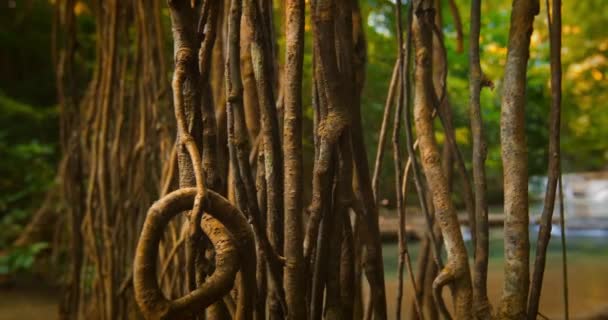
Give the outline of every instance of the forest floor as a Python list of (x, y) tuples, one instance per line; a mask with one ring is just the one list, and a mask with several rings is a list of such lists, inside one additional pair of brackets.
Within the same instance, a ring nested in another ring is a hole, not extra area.
[(54, 320), (58, 318), (58, 304), (61, 297), (61, 289), (48, 285), (46, 280), (36, 277), (37, 278), (20, 279), (13, 283), (0, 286), (0, 320)]

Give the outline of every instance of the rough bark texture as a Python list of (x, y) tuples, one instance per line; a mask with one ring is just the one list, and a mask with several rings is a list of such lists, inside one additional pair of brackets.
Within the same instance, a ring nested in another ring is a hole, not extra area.
[(178, 318), (206, 307), (220, 299), (231, 290), (240, 263), (239, 288), (239, 299), (235, 319), (250, 319), (252, 314), (252, 303), (255, 298), (255, 252), (253, 234), (242, 213), (235, 208), (225, 199), (212, 191), (207, 191), (202, 210), (210, 214), (203, 217), (201, 227), (213, 243), (216, 254), (216, 270), (199, 288), (176, 300), (168, 300), (159, 289), (156, 274), (157, 248), (169, 220), (181, 212), (192, 208), (198, 193), (197, 188), (182, 188), (162, 198), (150, 208), (140, 237), (134, 264), (134, 283), (136, 299), (147, 319), (171, 319)]
[[(365, 270), (371, 294), (366, 315), (381, 320), (388, 319), (377, 206), (379, 177), (392, 104), (398, 92), (392, 139), (399, 226), (399, 284), (397, 318), (401, 318), (402, 274), (407, 266), (415, 294), (412, 304), (412, 318), (451, 318), (441, 295), (446, 284), (452, 291), (454, 319), (491, 319), (487, 296), (488, 232), (484, 161), (486, 152), (479, 94), (486, 83), (479, 60), (480, 0), (472, 1), (470, 46), (470, 111), (473, 142), (474, 195), (456, 141), (446, 92), (447, 58), (435, 0), (410, 1), (406, 45), (402, 35), (400, 0), (398, 4), (398, 58), (387, 99), (373, 179), (370, 175), (362, 123), (361, 96), (365, 78), (366, 49), (362, 16), (356, 0), (310, 0), (313, 52), (314, 160), (310, 213), (304, 234), (303, 218), (302, 97), (305, 13), (305, 0), (287, 0), (275, 6), (271, 0), (192, 1), (168, 0), (174, 43), (175, 72), (169, 89), (164, 62), (160, 0), (91, 2), (97, 25), (97, 59), (92, 80), (82, 102), (74, 98), (75, 0), (57, 0), (65, 33), (57, 62), (58, 95), (62, 109), (61, 149), (67, 155), (61, 163), (62, 193), (69, 207), (71, 270), (69, 287), (62, 305), (62, 318), (126, 319), (135, 316), (134, 297), (146, 318), (153, 319), (361, 319), (361, 269)], [(559, 58), (552, 59), (552, 100), (549, 184), (530, 299), (526, 307), (528, 284), (528, 230), (526, 144), (524, 131), (526, 70), (533, 19), (538, 9), (537, 1), (514, 0), (502, 102), (501, 135), (505, 189), (505, 282), (499, 319), (535, 318), (559, 170)], [(412, 272), (405, 235), (405, 202), (409, 169), (412, 173), (428, 229), (416, 276)], [(451, 194), (453, 161), (461, 177), (474, 240), (475, 266), (471, 282), (467, 256)], [(278, 65), (274, 13), (285, 12), (285, 66)], [(417, 159), (410, 115), (412, 38), (415, 43), (415, 124), (421, 156)], [(552, 56), (559, 56), (559, 0), (554, 0), (554, 21), (550, 21)], [(178, 130), (176, 142), (171, 139), (174, 128), (163, 116), (171, 92)], [(446, 133), (443, 157), (435, 139), (435, 114), (439, 116)], [(462, 28), (455, 0), (449, 1), (461, 48)], [(400, 134), (405, 122), (408, 162), (404, 170)], [(85, 270), (94, 270), (90, 290), (82, 275)], [(448, 253), (445, 267), (441, 255), (442, 240)], [(135, 240), (143, 223), (137, 249)], [(152, 200), (159, 199), (144, 215)], [(219, 194), (228, 194), (232, 204)], [(136, 252), (133, 269), (130, 258)], [(181, 189), (170, 192), (178, 184)]]
[(223, 184), (220, 194), (227, 195), (228, 185), (228, 169), (229, 165), (228, 154), (226, 107), (226, 101), (224, 83), (225, 85), (224, 73), (225, 75), (225, 49), (227, 22), (226, 23), (229, 9), (230, 1), (222, 1), (220, 6), (216, 23), (216, 38), (211, 57), (210, 76), (211, 94), (213, 99), (217, 129), (217, 148), (218, 174), (222, 178)]
[[(272, 12), (261, 12), (257, 2), (252, 0), (246, 0), (243, 4), (244, 14), (251, 23), (253, 30), (253, 37), (250, 50), (253, 69), (256, 83), (261, 119), (261, 132), (263, 139), (263, 147), (265, 164), (264, 168), (266, 175), (268, 234), (275, 251), (282, 252), (284, 235), (283, 224), (283, 202), (281, 198), (283, 194), (283, 162), (281, 150), (281, 143), (279, 137), (279, 124), (275, 102), (274, 83), (275, 78), (272, 57), (270, 50), (270, 33), (266, 24), (267, 16)], [(277, 283), (269, 282), (269, 311), (272, 319), (284, 317), (280, 299), (282, 288), (281, 282)], [(277, 276), (282, 280), (282, 269)]]
[[(184, 210), (190, 209), (194, 201), (195, 189), (188, 189), (184, 188), (169, 194), (150, 208), (141, 234), (134, 265), (134, 282), (136, 298), (146, 319), (171, 319), (193, 314), (199, 308), (205, 308), (213, 303), (229, 292), (232, 287), (238, 268), (238, 260), (237, 251), (233, 241), (220, 223), (209, 216), (205, 216), (202, 226), (210, 239), (216, 251), (216, 269), (212, 276), (200, 287), (183, 297), (173, 301), (168, 301), (158, 287), (156, 276), (156, 261), (158, 257), (157, 249), (163, 232), (170, 219)], [(210, 203), (210, 199), (205, 202)]]
[(241, 21), (240, 38), (240, 56), (243, 86), (243, 104), (245, 112), (245, 117), (250, 141), (254, 141), (260, 132), (260, 112), (257, 87), (251, 58), (251, 43), (253, 35), (252, 22), (245, 15)]
[[(174, 52), (176, 63), (176, 68), (182, 68), (183, 76), (183, 87), (173, 88), (174, 91), (178, 89), (183, 92), (183, 98), (185, 122), (183, 126), (178, 125), (178, 135), (187, 134), (193, 138), (198, 150), (202, 149), (202, 124), (200, 86), (196, 54), (199, 50), (201, 44), (196, 42), (195, 35), (195, 10), (191, 8), (189, 2), (175, 0), (170, 2), (172, 25), (174, 44)], [(186, 145), (182, 144), (178, 148), (179, 187), (190, 187), (196, 185), (194, 170)], [(185, 128), (186, 132), (179, 132)]]
[[(335, 50), (336, 38), (334, 29), (336, 12), (333, 1), (311, 1), (311, 13), (314, 24), (313, 51), (315, 59), (315, 87), (318, 91), (319, 101), (316, 112), (319, 120), (316, 133), (318, 144), (318, 149), (314, 166), (313, 187), (313, 196), (311, 204), (311, 214), (308, 224), (305, 245), (305, 253), (310, 265), (312, 286), (311, 287), (309, 319), (319, 319), (322, 315), (324, 290), (327, 279), (328, 257), (330, 250), (332, 223), (338, 211), (333, 212), (332, 208), (336, 208), (332, 190), (333, 183), (337, 176), (336, 163), (338, 156), (337, 145), (348, 124), (344, 111), (345, 107), (342, 98), (342, 87), (339, 81), (339, 74)], [(336, 306), (335, 294), (332, 294), (332, 303)]]
[[(220, 169), (219, 160), (219, 147), (218, 132), (211, 83), (212, 56), (218, 32), (218, 22), (221, 12), (220, 3), (216, 2), (208, 1), (203, 8), (203, 14), (199, 21), (197, 32), (198, 37), (202, 40), (198, 56), (202, 102), (202, 133), (203, 137), (202, 154), (202, 164), (207, 187), (221, 193), (224, 188), (225, 181)], [(208, 20), (203, 22), (203, 19)]]
[[(236, 200), (240, 207), (244, 208), (251, 222), (257, 241), (258, 256), (267, 262), (269, 273), (269, 284), (273, 289), (271, 293), (273, 302), (282, 313), (285, 308), (284, 295), (281, 276), (283, 260), (271, 244), (273, 238), (268, 236), (265, 229), (266, 221), (265, 209), (267, 208), (267, 189), (263, 151), (259, 153), (257, 171), (258, 178), (263, 180), (263, 185), (257, 186), (257, 193), (250, 162), (250, 153), (247, 138), (245, 114), (242, 103), (242, 87), (238, 60), (239, 52), (238, 40), (239, 14), (234, 9), (231, 13), (229, 25), (228, 59), (226, 73), (226, 84), (228, 100), (228, 125), (230, 157), (234, 170)], [(264, 307), (258, 303), (257, 313), (262, 315)], [(265, 281), (266, 276), (259, 276), (258, 282)], [(263, 286), (259, 285), (261, 291)]]
[(455, 167), (461, 179), (462, 188), (460, 189), (470, 224), (472, 242), (475, 249), (476, 245), (476, 233), (474, 201), (474, 196), (470, 178), (466, 168), (464, 158), (461, 153), (456, 141), (453, 115), (452, 109), (447, 94), (447, 81), (448, 69), (447, 50), (445, 46), (445, 42), (442, 23), (440, 1), (435, 1), (436, 5), (435, 23), (433, 31), (434, 35), (433, 40), (433, 81), (438, 102), (437, 113), (443, 126), (446, 140), (443, 147), (442, 166), (445, 174), (449, 192), (453, 192), (453, 172)]
[[(419, 141), (414, 139), (412, 127), (411, 97), (412, 96), (410, 71), (406, 69), (402, 85), (404, 91), (406, 104), (405, 107), (405, 120), (406, 146), (408, 157), (412, 162), (412, 173), (414, 180), (417, 195), (421, 209), (425, 218), (427, 233), (431, 242), (433, 256), (435, 264), (441, 268), (443, 267), (441, 252), (441, 247), (440, 240), (438, 240), (433, 231), (434, 221), (432, 210), (432, 205), (427, 196), (427, 191), (423, 183), (416, 152), (414, 147)], [(408, 11), (408, 18), (407, 33), (412, 34), (414, 7), (416, 5), (410, 5)], [(411, 46), (407, 46), (406, 61), (410, 61), (411, 51)]]
[(514, 0), (512, 9), (507, 58), (503, 83), (501, 110), (501, 146), (503, 166), (504, 188), (504, 208), (505, 218), (504, 229), (505, 267), (504, 271), (505, 277), (501, 305), (499, 311), (499, 317), (507, 319), (521, 319), (525, 317), (529, 280), (529, 239), (527, 151), (525, 132), (525, 110), (526, 72), (529, 53), (530, 37), (532, 33), (534, 16), (539, 12), (539, 2), (534, 0), (527, 1)]
[[(432, 57), (432, 33), (434, 21), (434, 9), (427, 7), (427, 3), (421, 2), (415, 10), (415, 16), (413, 30), (416, 52), (415, 58), (416, 64), (416, 76), (414, 108), (415, 120), (421, 154), (421, 162), (432, 197), (439, 225), (444, 237), (444, 242), (448, 255), (447, 265), (442, 269), (433, 286), (435, 297), (439, 305), (444, 304), (441, 300), (441, 288), (450, 282), (456, 319), (472, 319), (472, 289), (466, 250), (463, 241), (455, 209), (447, 189), (447, 182), (441, 167), (439, 150), (435, 139), (431, 114), (434, 106), (431, 61)], [(444, 314), (448, 311), (442, 310)]]
[(284, 177), (283, 198), (285, 211), (284, 216), (285, 239), (284, 248), (286, 260), (284, 278), (284, 286), (286, 294), (287, 312), (287, 319), (306, 319), (304, 264), (303, 256), (302, 213), (303, 190), (302, 171), (302, 84), (304, 44), (304, 15), (305, 5), (303, 0), (289, 0), (286, 4), (286, 58), (284, 76), (284, 108), (283, 131)]
[[(68, 308), (62, 308), (62, 317), (108, 319), (125, 319), (137, 313), (131, 285), (131, 265), (137, 237), (146, 209), (162, 190), (162, 183), (157, 175), (148, 174), (148, 170), (153, 172), (160, 171), (162, 161), (167, 159), (171, 145), (171, 127), (165, 120), (168, 109), (165, 60), (162, 44), (162, 27), (159, 22), (160, 8), (158, 1), (121, 1), (93, 2), (91, 6), (96, 25), (95, 61), (90, 81), (83, 96), (76, 92), (77, 85), (74, 75), (76, 67), (74, 55), (78, 47), (74, 28), (78, 25), (74, 12), (75, 1), (63, 1), (55, 3), (64, 14), (58, 27), (66, 33), (58, 47), (64, 48), (58, 55), (58, 93), (62, 114), (61, 144), (67, 160), (62, 161), (63, 170), (62, 183), (69, 209), (71, 252), (71, 285), (65, 302), (72, 305)], [(80, 277), (84, 270), (92, 270), (91, 277)], [(119, 50), (125, 46), (131, 50)]]

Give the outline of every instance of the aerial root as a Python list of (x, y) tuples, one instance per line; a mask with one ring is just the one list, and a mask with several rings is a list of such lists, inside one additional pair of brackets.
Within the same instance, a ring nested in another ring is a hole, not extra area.
[(182, 188), (171, 193), (160, 199), (149, 209), (137, 247), (134, 264), (134, 282), (135, 298), (146, 319), (178, 319), (188, 314), (195, 313), (224, 298), (233, 287), (236, 276), (240, 265), (241, 273), (239, 280), (239, 294), (236, 310), (237, 319), (243, 319), (254, 302), (255, 278), (251, 275), (251, 266), (255, 267), (255, 256), (253, 235), (243, 215), (221, 196), (211, 191), (206, 192), (205, 202), (198, 199), (206, 213), (199, 225), (211, 241), (216, 252), (215, 270), (202, 285), (183, 297), (169, 301), (160, 290), (157, 278), (157, 270), (158, 248), (166, 226), (179, 213), (191, 209), (198, 197), (197, 188)]
[(433, 296), (438, 308), (444, 319), (451, 320), (452, 318), (446, 306), (442, 296), (442, 291), (443, 287), (453, 281), (455, 277), (453, 270), (446, 266), (444, 269), (443, 268), (433, 282)]

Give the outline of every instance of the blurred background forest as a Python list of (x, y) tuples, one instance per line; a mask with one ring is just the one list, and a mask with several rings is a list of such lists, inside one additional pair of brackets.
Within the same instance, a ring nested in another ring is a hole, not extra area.
[[(59, 158), (59, 124), (52, 50), (54, 31), (53, 13), (55, 9), (53, 0), (2, 0), (0, 4), (0, 231), (0, 252), (12, 252), (0, 260), (0, 275), (30, 268), (36, 253), (48, 245), (41, 242), (15, 251), (10, 246), (31, 216), (42, 204), (47, 190), (54, 185)], [(564, 173), (603, 170), (607, 169), (608, 152), (608, 33), (604, 29), (608, 22), (605, 0), (565, 1), (563, 9), (563, 40), (562, 59), (564, 71), (562, 133), (562, 164)], [(495, 89), (482, 91), (482, 108), (489, 146), (487, 168), (490, 205), (502, 202), (502, 177), (499, 136), (501, 78), (506, 59), (511, 0), (485, 1), (482, 10), (481, 53), (482, 68), (495, 85)], [(367, 80), (363, 95), (363, 118), (370, 161), (376, 151), (377, 139), (389, 82), (396, 57), (393, 2), (389, 0), (361, 0), (368, 46)], [(549, 46), (546, 21), (542, 12), (532, 37), (528, 76), (526, 120), (529, 152), (529, 175), (544, 175), (546, 171), (549, 100)], [(468, 118), (468, 58), (466, 52), (457, 52), (457, 33), (449, 6), (444, 6), (443, 18), (449, 61), (448, 96), (453, 109), (457, 140), (465, 155), (465, 159), (470, 162), (471, 142)], [(95, 22), (86, 1), (76, 5), (77, 23), (77, 61), (81, 74), (77, 75), (80, 93), (84, 90), (94, 64)], [(312, 150), (312, 109), (310, 95), (311, 64), (310, 33), (307, 33), (304, 73), (305, 155), (306, 166), (310, 169)], [(468, 36), (468, 0), (458, 0), (466, 49)], [(389, 195), (394, 185), (392, 170), (386, 170), (381, 177), (379, 193)], [(172, 50), (168, 11), (163, 11), (166, 34), (166, 53), (169, 60)], [(279, 50), (283, 50), (284, 40), (282, 33), (277, 32)], [(277, 30), (283, 30), (278, 19), (275, 23)], [(440, 143), (443, 137), (437, 132)]]

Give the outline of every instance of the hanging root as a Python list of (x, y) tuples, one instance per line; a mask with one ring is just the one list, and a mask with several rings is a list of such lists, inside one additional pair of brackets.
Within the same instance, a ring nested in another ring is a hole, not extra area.
[(241, 271), (236, 319), (245, 319), (252, 309), (255, 293), (255, 269), (255, 260), (253, 244), (253, 236), (242, 214), (221, 196), (211, 191), (207, 193), (202, 209), (209, 214), (202, 217), (201, 226), (213, 245), (216, 253), (215, 271), (202, 285), (183, 297), (173, 300), (168, 300), (161, 291), (157, 279), (157, 272), (158, 247), (164, 231), (170, 220), (178, 214), (191, 208), (198, 191), (194, 188), (183, 188), (169, 194), (157, 202), (149, 209), (138, 244), (134, 264), (134, 282), (135, 298), (146, 319), (179, 319), (205, 308), (227, 295), (233, 286), (240, 261)]
[(434, 11), (425, 9), (420, 5), (416, 8), (413, 30), (416, 52), (415, 58), (416, 64), (415, 75), (417, 80), (415, 84), (414, 116), (421, 154), (421, 163), (432, 197), (438, 224), (442, 232), (447, 253), (448, 262), (433, 283), (433, 294), (439, 309), (446, 318), (451, 319), (441, 296), (441, 290), (447, 283), (451, 283), (455, 314), (458, 319), (472, 319), (472, 293), (467, 254), (453, 201), (451, 200), (444, 172), (440, 164), (439, 152), (435, 136), (431, 111), (436, 102), (431, 72), (432, 30), (434, 23)]
[(446, 306), (442, 296), (442, 291), (443, 287), (450, 283), (454, 280), (454, 272), (447, 265), (444, 269), (443, 268), (433, 282), (433, 296), (438, 308), (444, 319), (451, 320), (452, 318)]
[(138, 245), (134, 265), (134, 279), (135, 297), (146, 319), (170, 319), (183, 316), (199, 308), (205, 308), (229, 292), (232, 287), (238, 268), (238, 261), (237, 252), (232, 241), (221, 225), (214, 223), (209, 223), (205, 230), (216, 251), (216, 270), (203, 285), (187, 295), (172, 301), (167, 300), (163, 295), (158, 286), (156, 271), (158, 253), (157, 249), (165, 227), (174, 216), (183, 211), (188, 209), (194, 199), (189, 197), (182, 189), (168, 195), (156, 203), (149, 209)]

